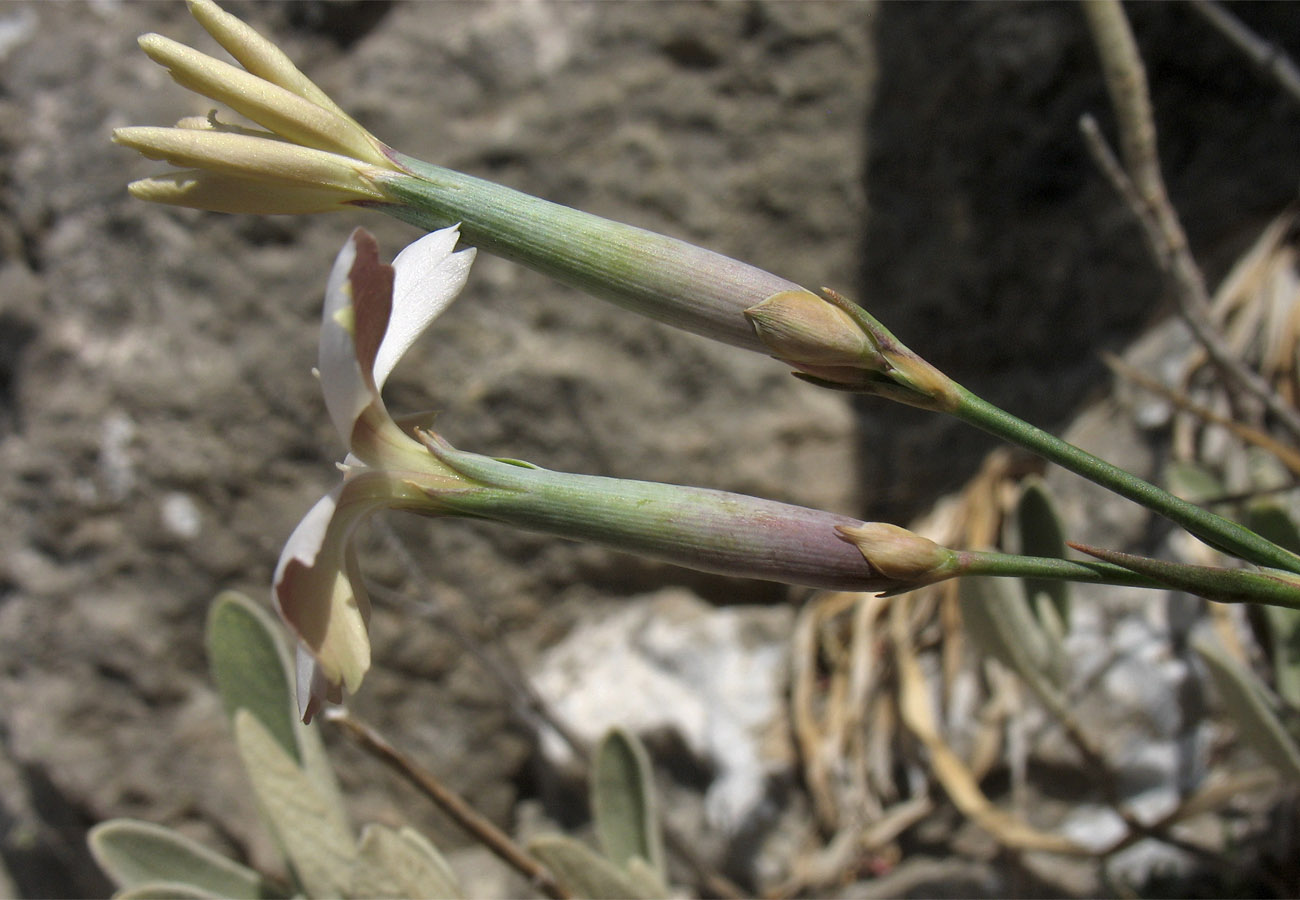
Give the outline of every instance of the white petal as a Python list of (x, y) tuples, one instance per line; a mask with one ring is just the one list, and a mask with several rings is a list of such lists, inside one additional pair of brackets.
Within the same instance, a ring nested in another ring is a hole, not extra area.
[(313, 567), (322, 547), (344, 486), (340, 484), (316, 503), (297, 525), (283, 548), (274, 573), (273, 586), (279, 586), (289, 561), (296, 560), (308, 568)]
[(476, 252), (474, 248), (452, 253), (459, 236), (457, 225), (430, 233), (409, 245), (395, 258), (393, 265), (395, 272), (393, 301), (389, 324), (375, 361), (374, 378), (377, 387), (381, 388), (398, 361), (438, 315), (442, 313), (463, 288)]
[(296, 651), (296, 695), (300, 718), (308, 724), (325, 699), (328, 686), (319, 665), (307, 649), (299, 642)]
[[(376, 504), (356, 497), (357, 490), (345, 482), (316, 504), (302, 520), (289, 539), (277, 565), (272, 594), (278, 614), (314, 659), (315, 667), (309, 671), (299, 660), (299, 701), (305, 717), (320, 704), (311, 701), (326, 688), (341, 697), (340, 685), (355, 692), (370, 664), (370, 649), (366, 624), (369, 607), (346, 545), (353, 528)], [(301, 696), (305, 684), (308, 697)]]
[(329, 415), (339, 434), (344, 447), (350, 446), (353, 429), (357, 419), (374, 398), (357, 363), (353, 331), (352, 291), (350, 277), (357, 253), (357, 232), (353, 232), (338, 254), (328, 279), (323, 311), (318, 360), (318, 366), (322, 388)]

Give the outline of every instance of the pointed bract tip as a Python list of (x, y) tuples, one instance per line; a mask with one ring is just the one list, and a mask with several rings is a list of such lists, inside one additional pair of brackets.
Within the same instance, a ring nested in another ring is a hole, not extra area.
[(806, 290), (780, 292), (743, 311), (757, 335), (778, 359), (799, 366), (840, 366), (860, 368), (871, 367), (876, 356), (875, 347), (871, 340), (847, 314), (822, 298)]
[(899, 526), (880, 522), (869, 522), (854, 526), (838, 526), (836, 530), (842, 539), (856, 546), (868, 563), (885, 577), (904, 583), (926, 583), (945, 577), (947, 568), (954, 558), (954, 552), (931, 540)]

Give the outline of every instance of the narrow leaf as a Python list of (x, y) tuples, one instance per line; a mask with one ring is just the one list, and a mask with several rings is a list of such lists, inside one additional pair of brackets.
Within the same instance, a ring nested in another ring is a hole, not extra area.
[(1161, 582), (1169, 587), (1185, 591), (1217, 602), (1230, 603), (1262, 603), (1293, 609), (1300, 608), (1300, 576), (1269, 570), (1259, 572), (1175, 563), (1071, 542), (1069, 546), (1079, 551)]
[(1020, 676), (1048, 707), (1054, 711), (1063, 707), (1064, 701), (1059, 688), (1065, 681), (1064, 657), (1056, 643), (1033, 614), (1021, 591), (1008, 579), (973, 577), (959, 581), (959, 595), (963, 621), (972, 639), (980, 649)]
[[(1016, 520), (1018, 525), (1021, 554), (1034, 557), (1065, 558), (1066, 550), (1063, 525), (1050, 497), (1041, 479), (1026, 479), (1022, 487), (1018, 503)], [(1032, 608), (1050, 631), (1058, 624), (1062, 627), (1052, 632), (1059, 635), (1068, 630), (1070, 595), (1068, 582), (1053, 579), (1025, 578), (1023, 582), (1027, 598)], [(1043, 597), (1054, 608), (1055, 620), (1041, 610), (1041, 601)]]
[(1274, 767), (1289, 781), (1300, 781), (1300, 749), (1276, 716), (1267, 687), (1203, 632), (1193, 636), (1193, 647), (1205, 662), (1226, 709), (1243, 737), (1265, 761)]
[(241, 709), (234, 714), (234, 726), (237, 745), (263, 813), (307, 894), (313, 897), (344, 897), (350, 887), (357, 850), (350, 831), (337, 806), (320, 792), (317, 786), (283, 749), (281, 745), (251, 712)]
[(114, 819), (95, 826), (88, 833), (88, 844), (92, 854), (102, 870), (120, 888), (127, 889), (158, 882), (183, 883), (210, 895), (247, 900), (273, 896), (274, 892), (258, 873), (226, 858), (181, 834), (163, 826), (130, 819)]
[(625, 867), (632, 858), (640, 857), (662, 873), (662, 849), (655, 802), (652, 767), (644, 746), (634, 735), (621, 728), (615, 728), (607, 732), (597, 749), (591, 772), (592, 810), (597, 838), (606, 857), (619, 866)]
[(629, 897), (638, 900), (658, 900), (667, 895), (645, 893), (647, 885), (640, 883), (627, 873), (579, 842), (563, 835), (551, 834), (537, 837), (529, 843), (528, 850), (549, 868), (557, 882), (577, 897), (587, 900), (622, 900)]
[[(1269, 606), (1264, 609), (1276, 687), (1281, 697), (1293, 708), (1300, 708), (1300, 611)], [(1300, 531), (1288, 513), (1280, 504), (1269, 502), (1255, 505), (1247, 513), (1245, 525), (1264, 537), (1293, 552), (1300, 552)]]

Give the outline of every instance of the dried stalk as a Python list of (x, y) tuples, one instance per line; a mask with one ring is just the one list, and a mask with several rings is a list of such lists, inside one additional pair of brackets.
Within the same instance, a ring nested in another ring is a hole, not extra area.
[(1197, 403), (1182, 393), (1174, 390), (1111, 354), (1102, 354), (1103, 362), (1116, 374), (1153, 393), (1164, 398), (1178, 408), (1208, 423), (1221, 426), (1243, 441), (1265, 450), (1276, 457), (1293, 475), (1300, 477), (1300, 452), (1258, 429), (1235, 420)]
[(1190, 250), (1186, 234), (1168, 196), (1158, 159), (1155, 128), (1146, 76), (1129, 24), (1118, 0), (1085, 0), (1083, 7), (1095, 42), (1118, 125), (1123, 168), (1115, 161), (1095, 125), (1087, 116), (1081, 124), (1094, 158), (1141, 223), (1158, 266), (1167, 279), (1179, 311), (1227, 383), (1261, 403), (1294, 440), (1300, 443), (1300, 412), (1282, 401), (1270, 385), (1233, 355), (1212, 323), (1210, 299), (1203, 275)]
[(554, 900), (571, 900), (572, 895), (556, 882), (548, 870), (512, 841), (508, 836), (470, 806), (465, 800), (442, 784), (438, 779), (395, 748), (369, 726), (354, 718), (342, 708), (332, 707), (325, 712), (325, 717), (338, 726), (370, 754), (387, 765), (423, 793), (453, 820), (500, 859), (523, 876), (540, 891)]
[(1296, 102), (1300, 102), (1300, 69), (1279, 46), (1261, 38), (1222, 5), (1211, 0), (1190, 0), (1191, 7), (1248, 57), (1252, 64), (1272, 77), (1286, 94)]

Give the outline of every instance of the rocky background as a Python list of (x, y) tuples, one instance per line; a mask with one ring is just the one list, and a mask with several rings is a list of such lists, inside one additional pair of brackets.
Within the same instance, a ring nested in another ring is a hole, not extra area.
[[(150, 30), (214, 50), (181, 3), (94, 2), (0, 4), (0, 853), (17, 896), (105, 895), (109, 890), (82, 849), (89, 824), (124, 814), (167, 824), (262, 866), (271, 860), (208, 679), (201, 640), (206, 605), (224, 587), (264, 598), (280, 545), (299, 517), (333, 481), (338, 447), (311, 374), (324, 272), (349, 230), (364, 223), (391, 255), (416, 233), (376, 214), (265, 220), (153, 208), (128, 198), (123, 184), (159, 168), (107, 143), (113, 126), (166, 123), (209, 110), (136, 50), (135, 35)], [(903, 339), (970, 387), (1033, 421), (1063, 428), (1105, 384), (1096, 351), (1121, 348), (1166, 312), (1136, 229), (1087, 160), (1075, 128), (1081, 112), (1106, 113), (1106, 100), (1078, 10), (1068, 5), (787, 3), (518, 3), (230, 3), (371, 130), (403, 151), (558, 201), (704, 244), (811, 286), (827, 284), (862, 300)], [(902, 522), (969, 477), (990, 445), (969, 431), (911, 410), (852, 400), (795, 382), (781, 366), (628, 316), (503, 262), (481, 255), (465, 294), (389, 382), (392, 409), (440, 411), (440, 426), (457, 446), (575, 471), (705, 485)], [(687, 573), (549, 539), (473, 525), (392, 518), (371, 534), (363, 557), (376, 584), (462, 615), (527, 661), (597, 612), (652, 594), (672, 608), (783, 602), (787, 590)], [(1150, 5), (1131, 10), (1149, 67), (1170, 190), (1213, 277), (1295, 193), (1298, 111), (1183, 5)], [(548, 790), (532, 741), (505, 698), (443, 626), (381, 601), (373, 625), (377, 665), (354, 707), (493, 818), (510, 826)], [(349, 745), (336, 754), (358, 820), (413, 821), (450, 849), (464, 840)], [(1300, 54), (1300, 21), (1287, 4), (1237, 8), (1263, 35)], [(725, 856), (726, 840), (701, 843)]]

